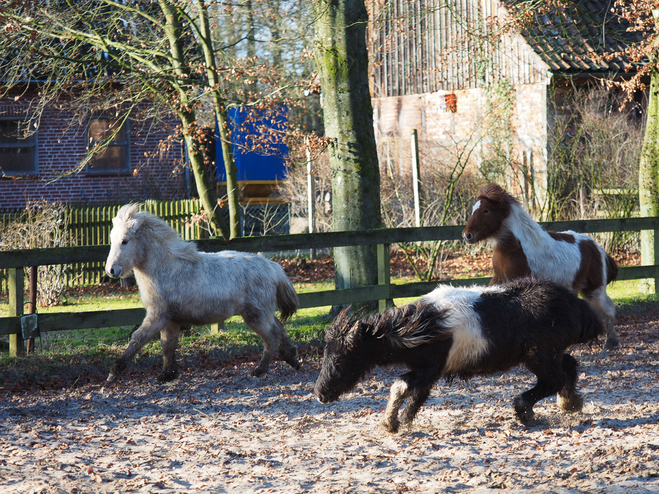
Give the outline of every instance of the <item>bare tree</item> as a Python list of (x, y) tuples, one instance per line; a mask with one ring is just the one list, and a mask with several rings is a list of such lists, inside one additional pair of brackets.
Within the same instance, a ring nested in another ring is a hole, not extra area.
[[(153, 102), (152, 116), (157, 113), (174, 113), (182, 123), (180, 127), (199, 196), (214, 234), (228, 239), (240, 235), (239, 191), (231, 144), (231, 131), (226, 110), (232, 105), (250, 105), (260, 109), (289, 103), (301, 95), (309, 70), (299, 70), (306, 65), (304, 61), (294, 63), (289, 67), (276, 66), (258, 45), (260, 33), (282, 22), (268, 10), (279, 3), (253, 0), (246, 13), (242, 4), (227, 4), (213, 0), (159, 0), (155, 2), (125, 2), (117, 0), (61, 0), (52, 2), (14, 2), (0, 9), (0, 68), (4, 80), (0, 91), (19, 90), (30, 80), (41, 80), (39, 101), (35, 105), (34, 119), (38, 121), (40, 112), (50, 102), (56, 101), (63, 95), (74, 95), (75, 105), (86, 105), (83, 111), (112, 109), (120, 120), (127, 120), (141, 101)], [(204, 159), (202, 117), (209, 106), (217, 118), (227, 180), (229, 222), (227, 226), (218, 206), (214, 180)], [(300, 25), (298, 31), (288, 30), (288, 38), (272, 39), (274, 58), (281, 62), (281, 51), (298, 54), (308, 37), (308, 25)], [(303, 10), (304, 1), (280, 2), (291, 9)], [(252, 24), (249, 36), (243, 36), (244, 18)], [(246, 42), (251, 43), (246, 58), (241, 46)], [(292, 83), (291, 69), (299, 80)], [(237, 12), (241, 14), (238, 22), (233, 16)], [(272, 32), (281, 33), (281, 26)]]

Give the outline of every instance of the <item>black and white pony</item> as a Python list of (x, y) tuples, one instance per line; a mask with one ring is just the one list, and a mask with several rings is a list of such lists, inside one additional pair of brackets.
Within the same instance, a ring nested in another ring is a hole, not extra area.
[[(108, 380), (113, 381), (144, 345), (160, 333), (163, 355), (163, 370), (156, 380), (160, 383), (177, 378), (175, 352), (181, 327), (221, 322), (234, 315), (241, 315), (248, 326), (263, 339), (264, 351), (261, 361), (251, 375), (258, 376), (266, 372), (275, 352), (279, 351), (281, 357), (295, 369), (300, 367), (296, 349), (290, 341), (282, 324), (296, 311), (299, 304), (296, 292), (280, 265), (261, 256), (233, 251), (210, 253), (199, 252), (194, 243), (185, 241), (162, 219), (140, 209), (136, 203), (121, 207), (113, 221), (111, 236), (111, 247), (105, 269), (111, 277), (124, 277), (134, 274), (147, 315), (140, 327), (134, 332), (127, 348), (111, 369)], [(280, 321), (274, 314), (278, 308), (280, 312)]]
[[(363, 318), (351, 317), (344, 310), (326, 331), (324, 357), (321, 371), (315, 386), (315, 393), (320, 403), (330, 403), (350, 391), (375, 367), (396, 364), (405, 365), (410, 371), (399, 377), (392, 386), (382, 425), (387, 431), (397, 432), (400, 424), (409, 425), (428, 397), (434, 383), (442, 377), (450, 381), (456, 377), (464, 379), (508, 370), (520, 363), (537, 376), (536, 386), (514, 398), (514, 410), (522, 424), (530, 424), (534, 418), (533, 405), (546, 397), (557, 394), (559, 404), (564, 411), (580, 411), (584, 401), (576, 390), (578, 362), (565, 351), (570, 345), (590, 342), (603, 333), (603, 326), (598, 313), (569, 290), (552, 282), (529, 279), (522, 279), (505, 285), (486, 287), (460, 288), (442, 285), (416, 302)], [(407, 402), (399, 420), (398, 412), (406, 398)]]

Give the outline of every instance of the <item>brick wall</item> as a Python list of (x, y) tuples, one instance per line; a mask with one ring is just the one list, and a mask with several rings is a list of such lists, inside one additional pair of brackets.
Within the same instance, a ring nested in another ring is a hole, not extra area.
[[(166, 147), (161, 145), (174, 131), (176, 122), (173, 118), (164, 123), (130, 121), (130, 160), (131, 172), (121, 175), (110, 175), (88, 174), (84, 169), (76, 172), (86, 153), (86, 129), (84, 123), (71, 123), (73, 114), (51, 106), (45, 109), (39, 123), (37, 135), (38, 163), (38, 174), (33, 176), (0, 176), (0, 210), (24, 208), (27, 201), (44, 200), (51, 202), (124, 202), (151, 199), (173, 200), (185, 197), (186, 184), (181, 165), (182, 149), (179, 141), (170, 142)], [(24, 96), (18, 99), (0, 99), (0, 118), (26, 115), (29, 110), (30, 99)]]
[[(389, 169), (397, 168), (400, 174), (411, 173), (410, 142), (411, 130), (416, 128), (419, 136), (421, 167), (434, 166), (442, 158), (446, 163), (455, 160), (460, 151), (470, 151), (470, 162), (474, 172), (480, 164), (493, 140), (488, 127), (497, 126), (497, 121), (488, 114), (488, 96), (485, 89), (470, 89), (453, 92), (457, 100), (456, 112), (448, 111), (446, 104), (446, 95), (452, 92), (442, 91), (416, 95), (377, 98), (373, 99), (375, 132), (379, 147), (381, 164)], [(511, 159), (531, 167), (538, 199), (542, 197), (546, 188), (547, 134), (547, 85), (540, 83), (515, 86), (510, 119), (512, 134), (510, 153)], [(526, 193), (523, 176), (511, 169), (508, 174), (508, 183), (503, 185), (513, 189), (517, 188), (519, 193)]]

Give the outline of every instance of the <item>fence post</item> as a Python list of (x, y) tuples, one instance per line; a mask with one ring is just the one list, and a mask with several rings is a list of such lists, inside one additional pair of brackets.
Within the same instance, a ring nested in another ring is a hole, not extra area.
[(222, 323), (212, 323), (210, 326), (210, 334), (213, 335), (218, 335), (222, 331), (225, 329), (224, 322), (220, 322)]
[[(8, 287), (9, 309), (9, 316), (22, 316), (24, 309), (24, 275), (23, 268), (12, 268), (8, 270)], [(21, 331), (17, 334), (11, 334), (9, 340), (9, 353), (11, 357), (15, 357), (24, 356), (24, 341)]]
[(377, 244), (377, 251), (378, 275), (378, 285), (387, 285), (387, 298), (378, 301), (378, 307), (380, 312), (393, 305), (393, 300), (389, 298), (390, 288), (390, 259), (389, 244)]

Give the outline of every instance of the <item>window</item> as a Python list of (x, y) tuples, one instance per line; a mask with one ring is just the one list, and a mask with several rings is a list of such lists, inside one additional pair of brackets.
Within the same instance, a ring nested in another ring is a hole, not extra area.
[(25, 137), (25, 129), (26, 121), (22, 119), (0, 119), (0, 174), (11, 175), (37, 174), (37, 140), (35, 132)]
[(130, 172), (129, 153), (129, 145), (127, 125), (121, 125), (120, 119), (101, 117), (92, 117), (88, 123), (88, 142), (91, 149), (96, 146), (101, 145), (105, 146), (93, 155), (87, 167), (88, 172), (93, 173), (125, 173)]

